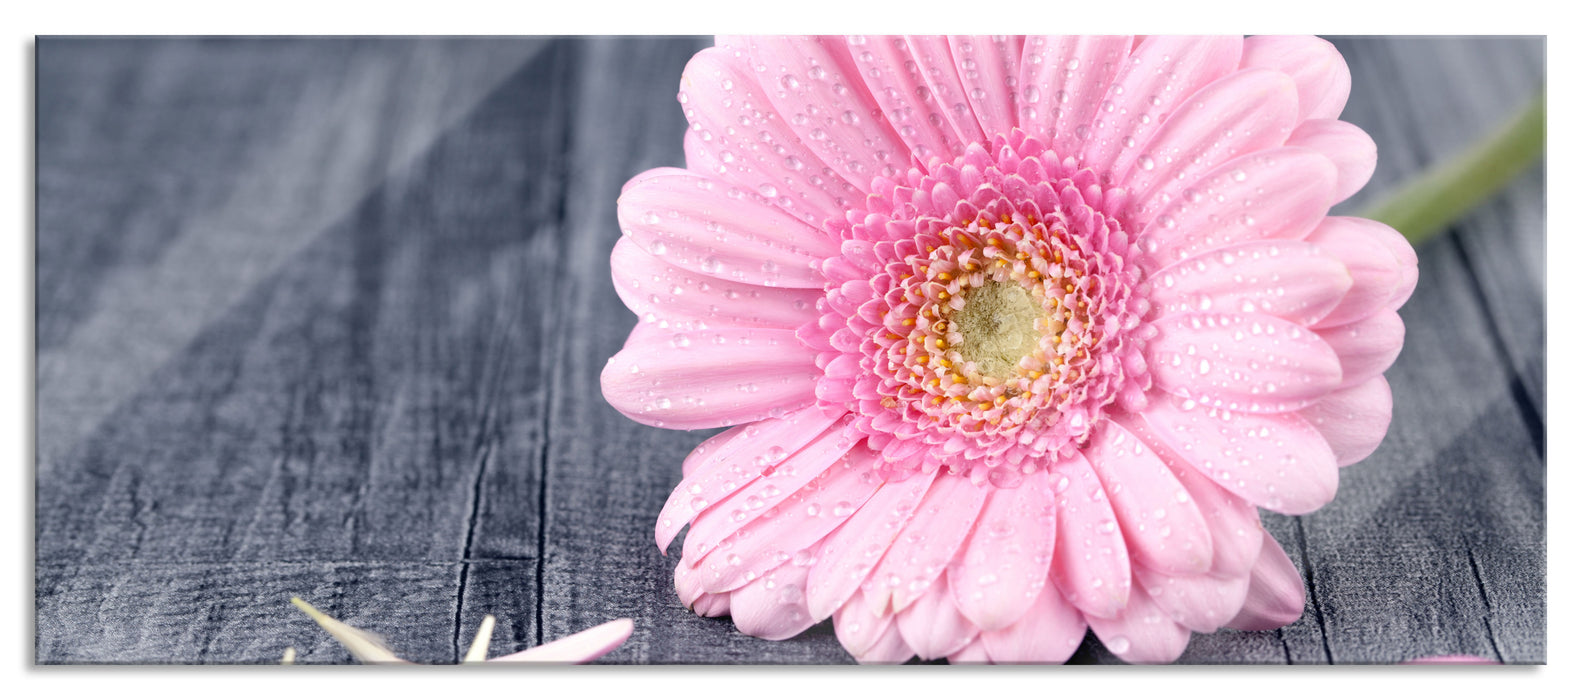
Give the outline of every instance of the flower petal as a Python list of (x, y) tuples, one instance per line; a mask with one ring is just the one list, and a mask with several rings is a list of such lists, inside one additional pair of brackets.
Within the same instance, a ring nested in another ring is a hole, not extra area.
[(818, 621), (807, 612), (804, 593), (809, 566), (787, 563), (735, 590), (730, 593), (732, 618), (739, 631), (752, 636), (777, 641), (791, 638), (806, 630)]
[(842, 216), (847, 208), (862, 201), (863, 193), (841, 178), (825, 171), (819, 159), (800, 139), (787, 122), (773, 110), (744, 59), (736, 57), (732, 49), (706, 49), (693, 57), (683, 72), (679, 95), (690, 126), (686, 140), (696, 146), (688, 150), (690, 170), (694, 151), (711, 165), (702, 172), (716, 173), (728, 181), (760, 193), (774, 192), (769, 199), (778, 207), (817, 228), (828, 218)]
[(1155, 394), (1155, 399), (1141, 415), (1152, 432), (1193, 467), (1225, 489), (1261, 507), (1281, 513), (1296, 515), (1312, 512), (1333, 499), (1338, 483), (1338, 466), (1325, 439), (1303, 419), (1293, 414), (1239, 414), (1181, 399)]
[(785, 561), (812, 557), (817, 550), (803, 551), (814, 547), (867, 501), (882, 483), (872, 467), (877, 454), (859, 445), (844, 459), (792, 495), (788, 503), (772, 508), (736, 532), (729, 548), (715, 548), (698, 562), (698, 566), (707, 570), (713, 576), (708, 587), (714, 590), (733, 590)]
[[(968, 103), (968, 96), (956, 69), (949, 39), (943, 36), (908, 36), (906, 40), (913, 56), (921, 68), (936, 105), (936, 110), (942, 114), (954, 130), (958, 141), (964, 144), (987, 143), (988, 139)], [(1019, 45), (1015, 51), (1018, 61), (1020, 52)]]
[[(1275, 71), (1251, 70), (1236, 72), (1209, 85), (1194, 94), (1183, 107), (1174, 112), (1139, 151), (1134, 164), (1117, 163), (1117, 169), (1128, 168), (1127, 183), (1143, 220), (1151, 218), (1166, 202), (1175, 201), (1183, 189), (1233, 158), (1280, 146), (1297, 124), (1297, 93), (1289, 77)], [(1334, 188), (1332, 180), (1321, 189), (1326, 204)]]
[(1266, 533), (1257, 563), (1253, 568), (1245, 604), (1239, 613), (1225, 626), (1244, 631), (1258, 631), (1274, 629), (1294, 622), (1302, 616), (1305, 603), (1305, 585), (1303, 579), (1277, 541)]
[[(781, 446), (759, 441), (762, 451), (750, 468), (744, 470), (753, 477), (749, 483), (714, 503), (694, 518), (683, 546), (683, 555), (687, 560), (697, 561), (760, 516), (773, 509), (803, 487), (830, 469), (850, 451), (853, 441), (845, 434), (845, 423), (837, 423), (808, 443), (788, 456), (782, 456), (788, 451)], [(729, 587), (706, 586), (705, 590), (716, 592), (733, 588)]]
[(1140, 586), (1149, 592), (1153, 602), (1175, 622), (1193, 631), (1209, 634), (1227, 623), (1242, 609), (1247, 596), (1249, 576), (1222, 577), (1211, 574), (1187, 575), (1174, 575), (1140, 567), (1134, 573)]
[(863, 652), (852, 652), (853, 657), (861, 664), (899, 664), (907, 661), (915, 655), (911, 647), (903, 637), (891, 618), (884, 627), (877, 641)]
[(1156, 570), (1177, 573), (1200, 573), (1208, 571), (1212, 563), (1212, 542), (1207, 526), (1189, 494), (1172, 474), (1170, 468), (1141, 441), (1113, 421), (1106, 421), (1093, 434), (1084, 454), (1104, 486), (1131, 555), (1137, 563)]
[(952, 665), (980, 665), (992, 663), (982, 639), (981, 635), (967, 645), (947, 656)]
[(1305, 148), (1319, 152), (1331, 160), (1337, 168), (1336, 191), (1331, 203), (1337, 203), (1350, 197), (1362, 188), (1374, 173), (1377, 162), (1377, 147), (1372, 138), (1360, 128), (1350, 123), (1331, 119), (1310, 119), (1300, 123), (1285, 142), (1287, 146)]
[(1262, 413), (1285, 413), (1310, 405), (1334, 390), (1342, 379), (1341, 360), (1320, 335), (1289, 321), (1259, 314), (1205, 312), (1167, 316), (1154, 323), (1159, 333), (1149, 345), (1150, 368), (1157, 387), (1174, 395), (1241, 412)]
[(645, 425), (678, 429), (714, 428), (759, 420), (809, 405), (815, 400), (814, 389), (820, 375), (812, 353), (796, 339), (794, 331), (764, 328), (750, 329), (721, 327), (698, 333), (675, 333), (640, 324), (621, 351), (609, 360), (600, 377), (605, 399), (620, 412)]
[(1367, 380), (1356, 386), (1335, 392), (1299, 413), (1320, 432), (1336, 454), (1338, 465), (1344, 467), (1356, 463), (1373, 453), (1385, 436), (1392, 417), (1392, 396), (1386, 379), (1381, 375)]
[(1139, 151), (1170, 114), (1201, 88), (1235, 70), (1242, 54), (1242, 38), (1238, 36), (1173, 36), (1157, 35), (1144, 38), (1124, 63), (1114, 84), (1102, 97), (1103, 103), (1090, 124), (1080, 160), (1099, 173), (1110, 173), (1113, 182), (1123, 182)]
[(611, 265), (616, 291), (624, 303), (644, 322), (667, 320), (674, 327), (679, 320), (701, 320), (713, 325), (794, 329), (817, 319), (816, 302), (822, 295), (820, 290), (765, 287), (722, 280), (677, 267), (646, 252), (630, 238), (622, 237), (616, 243), (611, 254)]
[(844, 39), (837, 37), (818, 37), (810, 40), (796, 37), (756, 36), (747, 38), (749, 59), (758, 81), (776, 112), (789, 121), (791, 128), (822, 162), (861, 191), (868, 192), (874, 176), (892, 176), (908, 170), (910, 150), (891, 128), (867, 89)]
[(1413, 253), (1408, 260), (1401, 257), (1395, 241), (1404, 241), (1401, 235), (1387, 225), (1368, 219), (1348, 217), (1327, 217), (1306, 239), (1344, 263), (1354, 281), (1352, 288), (1333, 310), (1316, 324), (1314, 328), (1327, 328), (1354, 323), (1384, 310), (1393, 310), (1400, 305), (1390, 306), (1396, 299), (1406, 299), (1399, 292), (1404, 285), (1416, 286), (1416, 257)]
[(487, 660), (491, 663), (546, 663), (577, 664), (584, 663), (600, 658), (617, 648), (629, 638), (633, 630), (633, 621), (628, 618), (620, 618), (551, 642), (515, 653)]
[(1331, 43), (1314, 36), (1253, 36), (1245, 40), (1241, 65), (1245, 68), (1265, 68), (1278, 70), (1292, 77), (1296, 84), (1299, 96), (1299, 114), (1302, 119), (1334, 119), (1340, 115), (1349, 96), (1351, 77), (1344, 59)]
[(901, 530), (864, 587), (864, 593), (876, 612), (903, 610), (929, 590), (951, 562), (976, 522), (989, 489), (961, 476), (949, 475), (935, 480), (928, 493)]
[(1262, 529), (1257, 509), (1243, 499), (1219, 487), (1166, 445), (1139, 416), (1116, 416), (1114, 420), (1139, 439), (1165, 463), (1188, 494), (1202, 516), (1211, 536), (1214, 562), (1209, 572), (1219, 576), (1244, 576), (1252, 567), (1262, 543)]
[(1026, 475), (1016, 488), (994, 488), (987, 498), (975, 529), (948, 570), (948, 580), (958, 609), (981, 630), (998, 630), (1017, 621), (1037, 599), (1039, 591), (1046, 588), (1056, 541), (1056, 498), (1046, 471)]
[(885, 484), (845, 523), (827, 538), (809, 577), (808, 594), (809, 609), (815, 618), (822, 619), (830, 615), (850, 597), (878, 563), (893, 541), (897, 533), (929, 490), (934, 474)]
[(1297, 240), (1303, 237), (1323, 220), (1334, 190), (1335, 167), (1328, 159), (1314, 152), (1295, 148), (1280, 148), (1251, 154), (1227, 163), (1201, 177), (1174, 197), (1172, 205), (1150, 209), (1152, 219), (1140, 236), (1140, 245), (1160, 266), (1232, 244), (1273, 238)]
[(647, 252), (673, 265), (721, 279), (772, 287), (823, 288), (824, 278), (818, 267), (825, 258), (839, 253), (839, 247), (818, 230), (767, 203), (763, 197), (712, 177), (677, 168), (650, 172), (620, 196), (617, 204), (620, 227)]
[(1399, 314), (1393, 311), (1385, 311), (1351, 324), (1322, 329), (1317, 332), (1333, 349), (1339, 359), (1343, 374), (1339, 388), (1353, 387), (1383, 373), (1399, 355), (1403, 346), (1405, 330)]
[(1152, 274), (1150, 298), (1162, 315), (1211, 310), (1267, 314), (1309, 327), (1336, 307), (1353, 283), (1345, 264), (1328, 255), (1319, 247), (1303, 241), (1272, 240), (1240, 243), (1201, 253), (1163, 268)]
[(1013, 85), (1024, 56), (1024, 38), (1017, 36), (998, 37), (984, 36), (950, 36), (948, 40), (960, 81), (967, 94), (972, 112), (986, 138), (1007, 134), (1017, 125), (1016, 99)]
[(729, 614), (729, 594), (705, 593), (702, 584), (705, 575), (703, 571), (683, 560), (675, 569), (675, 588), (682, 604), (696, 614), (705, 617), (717, 617)]
[(856, 657), (873, 648), (884, 638), (887, 632), (893, 632), (893, 614), (874, 615), (860, 596), (852, 596), (848, 601), (833, 612), (833, 624), (837, 637), (847, 651)]
[(1081, 613), (1060, 595), (1053, 586), (1045, 586), (1037, 593), (1030, 607), (1013, 622), (1003, 628), (983, 632), (980, 638), (990, 658), (999, 664), (1064, 663), (1080, 644), (1088, 628)]
[(906, 38), (898, 36), (849, 37), (849, 48), (861, 71), (860, 75), (891, 125), (910, 149), (917, 162), (928, 163), (930, 158), (950, 159), (964, 151), (964, 146), (942, 112), (924, 76), (922, 67), (914, 60)]
[(1016, 123), (1029, 135), (1039, 139), (1062, 157), (1078, 155), (1090, 136), (1088, 132), (1101, 104), (1132, 48), (1132, 36), (1053, 36), (1027, 38), (1016, 83), (1023, 93), (1016, 95)]
[(1102, 485), (1085, 457), (1078, 453), (1054, 466), (1051, 475), (1057, 497), (1057, 545), (1050, 578), (1070, 602), (1086, 613), (1101, 616), (1113, 616), (1125, 607), (1131, 584), (1130, 566), (1127, 547), (1116, 522), (1116, 517)]
[(1111, 619), (1085, 614), (1086, 622), (1110, 651), (1128, 663), (1139, 664), (1155, 664), (1168, 663), (1178, 658), (1190, 639), (1190, 631), (1170, 619), (1138, 584), (1134, 582), (1126, 608)]
[[(967, 645), (977, 637), (979, 631), (956, 610), (946, 584), (943, 580), (937, 580), (917, 600), (905, 609), (896, 614), (896, 627), (917, 656), (925, 660), (945, 657)], [(968, 481), (965, 479), (952, 479), (956, 481)]]
[(657, 519), (656, 542), (662, 552), (693, 517), (750, 483), (767, 467), (776, 465), (817, 438), (841, 418), (826, 414), (818, 406), (810, 406), (780, 417), (770, 418), (726, 432), (699, 445), (685, 462), (693, 465), (670, 495)]

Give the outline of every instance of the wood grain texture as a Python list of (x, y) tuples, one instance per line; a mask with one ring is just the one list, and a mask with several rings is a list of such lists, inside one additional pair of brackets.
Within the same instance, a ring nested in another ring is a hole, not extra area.
[[(613, 205), (624, 181), (647, 168), (680, 165), (684, 121), (674, 96), (681, 69), (706, 38), (452, 40), (38, 40), (36, 659), (38, 663), (274, 663), (289, 644), (301, 663), (350, 663), (351, 657), (286, 602), (296, 594), (342, 620), (383, 634), (403, 657), (429, 663), (457, 661), (484, 613), (500, 618), (491, 653), (505, 654), (621, 616), (635, 619), (635, 633), (606, 663), (850, 663), (827, 622), (785, 642), (764, 642), (684, 610), (671, 589), (676, 559), (653, 546), (653, 520), (680, 474), (681, 459), (709, 433), (656, 430), (629, 421), (603, 402), (597, 376), (635, 322), (610, 285), (609, 252), (619, 234)], [(1468, 653), (1520, 664), (1546, 661), (1544, 176), (1539, 168), (1422, 248), (1419, 290), (1403, 309), (1408, 344), (1388, 376), (1396, 401), (1393, 428), (1374, 456), (1343, 471), (1336, 501), (1311, 516), (1264, 518), (1308, 580), (1307, 612), (1278, 632), (1194, 635), (1182, 663), (1392, 663), (1422, 655)], [(1340, 209), (1349, 212), (1502, 120), (1546, 80), (1542, 39), (1336, 39), (1353, 72), (1353, 97), (1344, 116), (1374, 136), (1381, 156), (1374, 182)], [(1074, 662), (1115, 662), (1090, 635)]]

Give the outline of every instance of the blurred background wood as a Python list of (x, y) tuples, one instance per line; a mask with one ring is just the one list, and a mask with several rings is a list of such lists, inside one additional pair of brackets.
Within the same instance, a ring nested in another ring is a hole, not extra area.
[[(40, 39), (37, 44), (37, 263), (36, 659), (40, 663), (275, 663), (293, 645), (300, 663), (348, 663), (351, 657), (287, 602), (295, 594), (344, 621), (383, 634), (409, 660), (457, 662), (484, 613), (500, 618), (491, 655), (511, 652), (618, 617), (635, 618), (635, 634), (607, 663), (850, 663), (827, 622), (785, 643), (741, 636), (728, 620), (696, 618), (674, 598), (671, 558), (653, 547), (653, 521), (701, 434), (647, 429), (604, 404), (597, 375), (636, 321), (615, 296), (608, 269), (619, 186), (645, 168), (680, 165), (684, 121), (674, 95), (683, 65), (706, 39)], [(1432, 654), (1473, 654), (1510, 663), (1545, 662), (1545, 179), (1540, 167), (1420, 250), (1421, 284), (1404, 309), (1408, 344), (1388, 376), (1397, 402), (1392, 430), (1374, 457), (1344, 470), (1336, 501), (1312, 516), (1264, 518), (1308, 580), (1309, 606), (1301, 621), (1275, 632), (1194, 635), (1183, 663), (1391, 663)], [(1354, 91), (1345, 115), (1379, 142), (1375, 179), (1337, 212), (1348, 213), (1501, 121), (1545, 83), (1542, 38), (1336, 38), (1351, 67)], [(1075, 661), (1114, 662), (1090, 635)]]

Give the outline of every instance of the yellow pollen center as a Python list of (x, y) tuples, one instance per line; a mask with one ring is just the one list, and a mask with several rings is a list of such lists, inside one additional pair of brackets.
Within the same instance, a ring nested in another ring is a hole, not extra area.
[(1044, 330), (1040, 321), (1045, 315), (1043, 306), (1025, 286), (1013, 281), (989, 281), (981, 286), (965, 291), (964, 306), (950, 318), (963, 339), (956, 347), (963, 360), (975, 362), (979, 373), (992, 379), (1005, 379), (1017, 373), (1018, 365), (1022, 358), (1037, 351)]

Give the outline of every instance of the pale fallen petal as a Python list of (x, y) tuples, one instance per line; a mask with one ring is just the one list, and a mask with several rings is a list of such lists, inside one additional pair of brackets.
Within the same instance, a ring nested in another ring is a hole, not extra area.
[(579, 664), (594, 660), (614, 650), (627, 640), (633, 631), (633, 621), (628, 618), (620, 618), (543, 645), (489, 660), (489, 662), (514, 662)]
[(478, 663), (486, 660), (488, 651), (496, 620), (493, 615), (486, 615), (483, 619), (472, 643), (463, 660), (464, 663)]
[(357, 660), (367, 663), (409, 663), (395, 656), (382, 639), (374, 634), (343, 623), (323, 613), (299, 598), (293, 597), (290, 601), (308, 615), (347, 649)]

